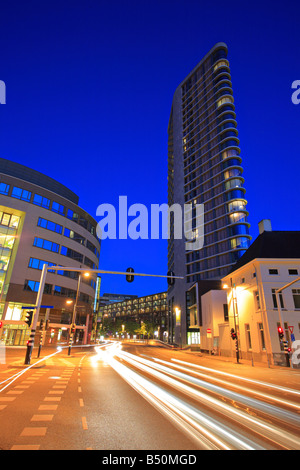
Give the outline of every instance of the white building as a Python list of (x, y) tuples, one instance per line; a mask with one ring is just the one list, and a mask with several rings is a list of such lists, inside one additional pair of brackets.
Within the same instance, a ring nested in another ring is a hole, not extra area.
[[(250, 247), (228, 274), (222, 280), (227, 292), (227, 297), (229, 320), (229, 335), (232, 327), (238, 334), (239, 353), (241, 358), (281, 365), (286, 365), (286, 357), (283, 343), (279, 337), (278, 327), (282, 326), (285, 337), (282, 339), (288, 341), (288, 347), (293, 348), (300, 339), (300, 231), (272, 231), (270, 221), (261, 221), (260, 226), (260, 234)], [(231, 355), (235, 356), (235, 341), (231, 341)], [(289, 284), (281, 293), (276, 295), (275, 291), (282, 288)]]

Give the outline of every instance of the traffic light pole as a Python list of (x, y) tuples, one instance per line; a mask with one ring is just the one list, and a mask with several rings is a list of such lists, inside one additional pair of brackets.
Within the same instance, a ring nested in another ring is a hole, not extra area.
[[(32, 326), (29, 340), (27, 345), (27, 349), (25, 359), (25, 365), (30, 365), (31, 357), (34, 344), (37, 323), (41, 306), (42, 304), (42, 300), (45, 284), (46, 276), (48, 269), (52, 271), (56, 271), (61, 270), (65, 271), (74, 272), (96, 274), (106, 274), (123, 275), (128, 276), (129, 272), (121, 272), (102, 270), (89, 269), (69, 267), (55, 266), (48, 266), (44, 263), (42, 270), (39, 287), (35, 309), (34, 310)], [(182, 277), (172, 275), (161, 275), (141, 273), (135, 273), (130, 270), (131, 275), (135, 276), (148, 277), (156, 277), (165, 278), (169, 279), (173, 281), (176, 279), (185, 279)], [(79, 294), (79, 288), (77, 293)], [(75, 305), (74, 308), (75, 311)]]
[(75, 333), (73, 333), (73, 329), (76, 328), (76, 312), (79, 295), (80, 286), (81, 282), (81, 273), (79, 273), (77, 288), (76, 299), (73, 308), (72, 323), (70, 327), (69, 339), (69, 343), (68, 354), (70, 357), (72, 344), (73, 342), (73, 338)]
[(36, 308), (33, 311), (33, 318), (30, 336), (27, 346), (26, 354), (25, 359), (25, 365), (30, 365), (32, 352), (33, 351), (35, 335), (37, 323), (39, 315), (40, 307), (42, 302), (42, 298), (44, 289), (45, 282), (47, 271), (47, 267), (45, 263), (42, 270), (42, 271), (40, 283), (37, 298), (36, 304)]

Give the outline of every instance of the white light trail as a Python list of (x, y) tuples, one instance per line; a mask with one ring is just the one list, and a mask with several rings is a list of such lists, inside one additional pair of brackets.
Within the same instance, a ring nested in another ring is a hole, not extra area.
[[(300, 449), (300, 444), (299, 437), (288, 432), (260, 418), (254, 416), (227, 404), (187, 385), (173, 378), (166, 375), (166, 371), (164, 367), (128, 353), (123, 352), (116, 355), (146, 373), (153, 375), (157, 379), (185, 394), (210, 407), (215, 411), (221, 412), (225, 416), (240, 423), (244, 426), (262, 437), (269, 439), (274, 443), (286, 448), (295, 449)], [(174, 376), (174, 369), (169, 369), (168, 374)], [(159, 369), (165, 371), (163, 373), (154, 369)]]

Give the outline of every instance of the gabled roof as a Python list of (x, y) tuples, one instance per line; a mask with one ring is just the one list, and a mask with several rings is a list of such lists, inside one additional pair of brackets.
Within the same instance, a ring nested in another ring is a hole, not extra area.
[(233, 267), (230, 272), (231, 273), (245, 265), (249, 262), (257, 258), (290, 259), (300, 258), (300, 231), (265, 231), (259, 235), (240, 259)]

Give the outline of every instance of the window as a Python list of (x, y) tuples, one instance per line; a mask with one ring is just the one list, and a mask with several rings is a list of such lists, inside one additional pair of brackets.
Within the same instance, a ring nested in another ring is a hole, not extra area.
[(62, 205), (54, 201), (53, 200), (52, 207), (52, 211), (57, 213), (61, 215), (64, 215), (65, 213), (65, 207)]
[(294, 302), (294, 306), (297, 310), (299, 308), (300, 310), (300, 289), (292, 289), (293, 298)]
[(85, 244), (85, 238), (80, 235), (77, 233), (67, 228), (65, 228), (64, 232), (64, 236), (65, 236), (83, 245)]
[(78, 261), (82, 263), (83, 261), (83, 255), (79, 253), (74, 250), (71, 249), (64, 246), (62, 246), (61, 249), (61, 254), (68, 257)]
[(74, 291), (74, 290), (59, 286), (55, 286), (54, 289), (54, 295), (60, 296), (64, 296), (75, 299), (76, 297), (76, 291)]
[[(276, 295), (276, 289), (272, 289), (272, 294), (273, 306), (276, 310), (278, 307)], [(284, 305), (282, 292), (280, 292), (279, 295), (280, 302), (281, 308), (284, 308)]]
[[(25, 280), (24, 286), (24, 290), (34, 292), (38, 292), (40, 283), (39, 281)], [(51, 294), (52, 292), (52, 285), (50, 284), (45, 284), (44, 289), (44, 294)]]
[(63, 228), (62, 226), (51, 221), (47, 220), (43, 218), (39, 218), (38, 222), (38, 226), (57, 233), (62, 234), (62, 230)]
[(40, 206), (44, 208), (49, 209), (50, 207), (50, 199), (41, 196), (37, 194), (35, 194), (33, 198), (33, 204)]
[(278, 275), (278, 269), (269, 269), (269, 275)]
[(289, 275), (298, 275), (298, 270), (296, 269), (289, 269), (288, 271)]
[(7, 195), (8, 195), (9, 189), (10, 189), (10, 185), (9, 185), (5, 183), (0, 183), (0, 194)]
[(258, 323), (259, 334), (261, 347), (262, 350), (266, 350), (265, 340), (264, 336), (263, 323)]
[(20, 188), (16, 187), (14, 187), (12, 191), (11, 197), (19, 199), (25, 201), (30, 202), (31, 196), (32, 193), (30, 191), (24, 190)]
[(20, 220), (20, 218), (21, 217), (10, 214), (0, 212), (0, 224), (8, 227), (15, 228), (15, 229), (18, 228)]
[(228, 308), (228, 304), (223, 304), (224, 320), (226, 323), (229, 319)]
[[(48, 266), (55, 266), (55, 264), (35, 258), (30, 258), (29, 262), (28, 267), (39, 270), (43, 270), (42, 269), (45, 263)], [(48, 272), (52, 272), (54, 273), (56, 271), (50, 270), (48, 270)]]
[(34, 246), (50, 251), (57, 253), (59, 252), (59, 245), (53, 242), (37, 237), (35, 237), (34, 242)]
[(84, 264), (90, 268), (91, 269), (95, 269), (95, 265), (92, 260), (91, 260), (87, 257), (85, 257), (84, 262)]
[(256, 310), (257, 310), (261, 309), (260, 302), (259, 292), (257, 291), (255, 291), (254, 294), (255, 306)]
[(249, 324), (245, 324), (246, 341), (247, 343), (247, 349), (250, 350), (252, 349), (251, 339), (250, 326)]

